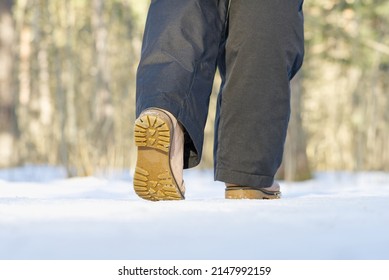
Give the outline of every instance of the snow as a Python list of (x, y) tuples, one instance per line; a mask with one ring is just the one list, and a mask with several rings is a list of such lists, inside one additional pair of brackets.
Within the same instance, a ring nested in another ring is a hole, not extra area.
[(113, 172), (92, 177), (67, 179), (62, 168), (34, 166), (28, 166), (21, 168), (0, 170), (0, 259), (54, 259), (58, 260), (73, 259), (144, 259), (267, 259), (271, 260), (378, 259), (389, 259), (389, 173), (377, 172), (365, 173), (335, 172), (317, 173), (313, 180), (296, 183), (281, 182), (283, 198), (279, 200), (265, 201), (225, 200), (223, 183), (213, 181), (212, 171), (191, 170), (185, 172), (187, 195), (186, 201), (160, 202), (150, 202), (139, 199), (133, 191), (131, 172)]

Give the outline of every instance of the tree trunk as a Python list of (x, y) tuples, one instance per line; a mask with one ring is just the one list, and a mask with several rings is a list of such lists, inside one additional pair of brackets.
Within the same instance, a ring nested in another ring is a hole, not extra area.
[(112, 104), (109, 86), (109, 78), (107, 52), (108, 36), (108, 32), (106, 24), (104, 20), (104, 0), (94, 0), (93, 3), (92, 25), (93, 29), (95, 44), (95, 60), (96, 74), (94, 103), (95, 101), (94, 116), (95, 120), (104, 124), (107, 120), (112, 117)]
[(302, 84), (302, 75), (300, 71), (295, 77), (291, 83), (291, 110), (292, 110), (285, 147), (284, 160), (277, 177), (282, 178), (288, 181), (299, 181), (311, 178), (311, 172), (309, 166), (306, 150), (306, 140), (305, 133), (303, 128), (301, 115), (302, 111), (302, 93), (303, 89)]
[(0, 5), (0, 85), (0, 163), (0, 167), (16, 163), (15, 150), (15, 144), (17, 132), (17, 127), (15, 115), (15, 101), (13, 89), (13, 80), (12, 76), (14, 64), (14, 56), (15, 28), (12, 14), (13, 0), (1, 0)]

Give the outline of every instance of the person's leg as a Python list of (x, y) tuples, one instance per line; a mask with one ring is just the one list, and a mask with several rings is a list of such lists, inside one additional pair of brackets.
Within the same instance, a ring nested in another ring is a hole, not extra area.
[(182, 178), (182, 168), (191, 167), (199, 163), (202, 151), (204, 128), (208, 112), (209, 96), (211, 92), (219, 50), (219, 46), (223, 36), (225, 28), (228, 0), (156, 0), (151, 3), (145, 30), (141, 59), (137, 74), (137, 98), (136, 102), (137, 118), (135, 125), (135, 142), (138, 147), (137, 162), (134, 178), (134, 189), (140, 197), (150, 200), (168, 200), (184, 198), (184, 188)]
[(235, 185), (259, 188), (271, 187), (274, 181), (274, 176), (282, 161), (283, 150), (290, 113), (290, 80), (296, 73), (302, 64), (304, 49), (302, 0), (254, 0), (236, 1), (232, 0), (229, 17), (229, 30), (226, 44), (225, 65), (221, 70), (224, 80), (223, 86), (219, 95), (218, 109), (215, 138), (215, 179), (221, 181)]
[(137, 96), (136, 105), (137, 117), (146, 109), (153, 107), (164, 109), (174, 115), (183, 126), (185, 130), (185, 167), (193, 167), (199, 163), (202, 151), (204, 129), (208, 111), (209, 100), (216, 68), (216, 62), (219, 51), (219, 47), (224, 30), (228, 5), (228, 0), (155, 0), (151, 2), (146, 25), (142, 48), (141, 60), (137, 72)]

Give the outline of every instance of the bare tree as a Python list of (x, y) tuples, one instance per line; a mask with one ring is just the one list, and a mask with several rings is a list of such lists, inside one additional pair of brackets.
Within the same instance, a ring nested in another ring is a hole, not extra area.
[(15, 98), (13, 84), (14, 62), (15, 30), (15, 26), (12, 14), (12, 9), (15, 3), (11, 0), (2, 0), (0, 3), (0, 166), (4, 166), (8, 164), (15, 164), (17, 159), (15, 145), (17, 134), (17, 126), (15, 114), (16, 101)]
[(299, 72), (294, 78), (291, 83), (291, 114), (287, 137), (285, 145), (285, 150), (283, 162), (278, 175), (284, 179), (290, 181), (299, 181), (309, 179), (312, 177), (306, 150), (306, 138), (305, 131), (303, 127), (302, 116), (304, 110), (302, 105), (303, 89), (303, 73)]

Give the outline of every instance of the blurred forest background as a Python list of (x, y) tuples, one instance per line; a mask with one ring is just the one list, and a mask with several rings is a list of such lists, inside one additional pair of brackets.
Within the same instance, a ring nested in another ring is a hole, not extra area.
[[(0, 0), (0, 168), (28, 164), (45, 164), (66, 166), (69, 176), (86, 176), (101, 170), (133, 168), (136, 157), (132, 130), (135, 114), (135, 75), (139, 57), (143, 30), (149, 0)], [(378, 170), (389, 171), (389, 0), (305, 0), (306, 59), (302, 70), (292, 83), (292, 116), (287, 142), (284, 162), (279, 175), (289, 180), (307, 179), (314, 170)], [(209, 118), (207, 126), (202, 168), (212, 168), (213, 126), (215, 101), (220, 81), (216, 78), (211, 101)]]

